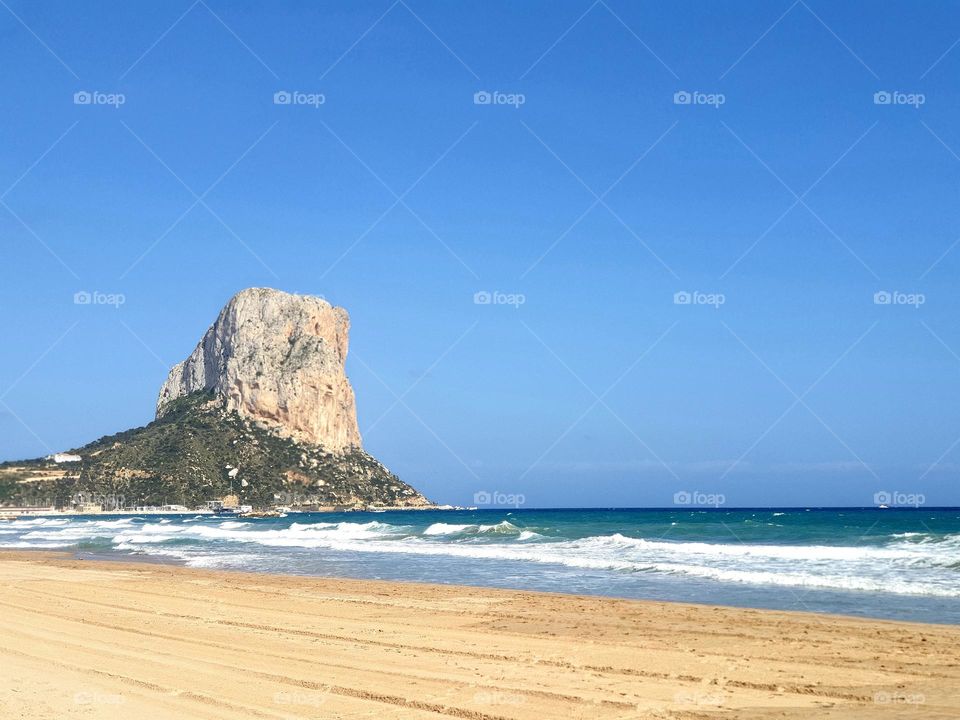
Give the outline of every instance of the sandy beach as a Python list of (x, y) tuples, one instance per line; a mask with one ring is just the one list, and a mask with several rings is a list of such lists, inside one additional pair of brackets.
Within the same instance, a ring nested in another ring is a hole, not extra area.
[(0, 709), (4, 718), (438, 718), (446, 716), (483, 719), (506, 718), (955, 718), (960, 716), (960, 628), (815, 615), (459, 587), (234, 573), (149, 564), (81, 561), (63, 553), (0, 552)]

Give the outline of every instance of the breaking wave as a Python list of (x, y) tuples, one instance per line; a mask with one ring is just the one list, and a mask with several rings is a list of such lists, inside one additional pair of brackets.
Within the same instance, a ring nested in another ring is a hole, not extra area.
[(0, 547), (80, 550), (164, 557), (193, 566), (261, 570), (275, 563), (307, 562), (311, 558), (399, 555), (524, 564), (529, 567), (548, 565), (590, 571), (694, 578), (725, 583), (960, 598), (960, 534), (899, 532), (871, 544), (790, 544), (727, 542), (635, 537), (618, 532), (571, 537), (549, 527), (525, 527), (506, 520), (491, 524), (471, 523), (394, 524), (385, 522), (307, 521), (318, 516), (303, 516), (301, 521), (222, 520), (200, 515), (194, 517), (160, 520), (138, 517), (91, 519), (38, 518), (7, 523), (0, 530)]

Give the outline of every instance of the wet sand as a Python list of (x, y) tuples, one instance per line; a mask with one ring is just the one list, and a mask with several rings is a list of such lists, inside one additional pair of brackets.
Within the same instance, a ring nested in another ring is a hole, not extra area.
[(960, 718), (960, 627), (868, 620), (832, 616), (450, 586), (225, 572), (152, 564), (77, 560), (65, 553), (0, 551), (0, 715), (4, 718), (137, 718), (468, 718), (485, 719), (702, 718)]

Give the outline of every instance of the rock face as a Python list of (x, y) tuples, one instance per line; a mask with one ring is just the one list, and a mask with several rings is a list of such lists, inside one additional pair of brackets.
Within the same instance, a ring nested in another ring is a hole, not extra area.
[(295, 295), (256, 287), (240, 292), (228, 302), (189, 357), (172, 369), (157, 398), (157, 418), (147, 425), (107, 436), (79, 448), (47, 458), (0, 464), (0, 504), (76, 506), (76, 496), (106, 498), (103, 509), (144, 505), (177, 504), (200, 509), (206, 502), (230, 496), (233, 503), (261, 508), (289, 507), (304, 511), (400, 507), (431, 508), (431, 502), (362, 449), (352, 389), (344, 371), (350, 325), (346, 311), (315, 297)]
[(238, 293), (226, 305), (190, 356), (172, 369), (160, 392), (157, 404), (157, 418), (161, 418), (172, 400), (199, 391), (211, 391), (225, 402), (226, 408), (298, 441), (321, 446), (329, 452), (342, 453), (361, 447), (353, 390), (345, 374), (344, 365), (348, 348), (349, 318), (345, 310), (316, 297), (291, 294), (267, 288), (251, 288)]

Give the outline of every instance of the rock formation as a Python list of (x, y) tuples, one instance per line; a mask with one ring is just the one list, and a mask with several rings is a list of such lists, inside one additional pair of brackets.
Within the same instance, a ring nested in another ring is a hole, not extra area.
[(224, 401), (226, 409), (261, 424), (297, 441), (321, 446), (329, 452), (342, 453), (361, 446), (353, 390), (345, 374), (344, 366), (348, 348), (349, 318), (347, 312), (317, 297), (291, 294), (268, 288), (250, 288), (235, 295), (226, 305), (190, 356), (172, 369), (160, 392), (157, 404), (158, 420), (173, 400), (198, 391), (212, 392)]
[(178, 504), (195, 509), (226, 496), (256, 508), (289, 507), (300, 510), (362, 509), (370, 506), (416, 508), (432, 506), (430, 501), (363, 450), (357, 424), (354, 395), (344, 371), (348, 342), (349, 320), (346, 311), (316, 297), (294, 295), (270, 289), (254, 288), (237, 293), (226, 305), (190, 356), (172, 369), (159, 394), (156, 419), (146, 426), (103, 437), (69, 453), (14, 463), (0, 463), (0, 504), (77, 506), (76, 498), (102, 498), (103, 510), (140, 505)]

